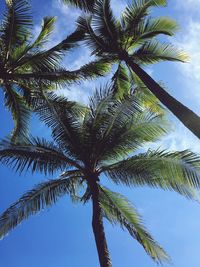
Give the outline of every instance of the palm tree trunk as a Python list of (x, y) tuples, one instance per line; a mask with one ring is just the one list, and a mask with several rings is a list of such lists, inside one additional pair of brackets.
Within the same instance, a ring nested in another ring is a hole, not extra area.
[(95, 238), (96, 246), (97, 248), (100, 265), (102, 267), (112, 267), (106, 240), (103, 223), (101, 207), (100, 208), (99, 197), (99, 190), (98, 186), (96, 182), (94, 182), (92, 186), (92, 198), (93, 212), (92, 223), (93, 231)]
[(171, 111), (185, 126), (199, 138), (200, 138), (200, 118), (198, 115), (188, 108), (181, 103), (168, 93), (156, 82), (139, 66), (135, 63), (133, 61), (130, 57), (124, 55), (123, 59), (126, 63), (132, 70), (141, 80), (154, 95), (159, 99), (161, 103)]

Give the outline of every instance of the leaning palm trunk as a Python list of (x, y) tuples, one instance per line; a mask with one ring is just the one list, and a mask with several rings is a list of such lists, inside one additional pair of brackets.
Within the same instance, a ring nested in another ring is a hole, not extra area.
[(147, 74), (136, 64), (150, 64), (165, 61), (172, 61), (185, 62), (188, 58), (185, 53), (168, 43), (161, 43), (158, 37), (161, 34), (168, 36), (173, 36), (177, 29), (177, 25), (175, 21), (165, 17), (151, 18), (149, 15), (151, 7), (158, 6), (165, 6), (168, 2), (165, 0), (150, 0), (146, 1), (136, 0), (132, 1), (127, 5), (122, 13), (121, 22), (115, 17), (111, 8), (110, 0), (97, 0), (94, 9), (94, 14), (92, 18), (80, 18), (78, 24), (81, 29), (86, 32), (85, 39), (86, 43), (92, 48), (92, 53), (103, 58), (113, 58), (114, 60), (125, 61), (148, 88), (183, 124), (199, 138), (200, 138), (200, 117), (170, 95), (161, 87)]
[(132, 70), (141, 80), (154, 95), (159, 99), (161, 103), (171, 111), (183, 124), (199, 138), (200, 138), (200, 117), (195, 113), (177, 100), (168, 93), (156, 82), (138, 65), (135, 63), (133, 61), (130, 57), (126, 55), (122, 58), (124, 59), (126, 63)]
[(99, 189), (97, 183), (95, 182), (92, 187), (92, 196), (93, 214), (92, 223), (93, 231), (97, 248), (100, 265), (102, 267), (112, 267), (106, 240), (103, 223), (102, 215), (102, 211), (100, 206), (99, 197)]

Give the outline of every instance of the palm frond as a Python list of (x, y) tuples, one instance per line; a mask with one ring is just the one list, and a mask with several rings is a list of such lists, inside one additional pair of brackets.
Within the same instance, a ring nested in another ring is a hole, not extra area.
[(116, 161), (133, 152), (147, 142), (152, 142), (157, 140), (167, 132), (168, 126), (165, 122), (161, 114), (155, 114), (149, 110), (145, 110), (140, 104), (135, 96), (136, 95), (128, 95), (121, 101), (117, 100), (113, 95), (111, 86), (109, 90), (105, 93), (108, 95), (103, 95), (104, 91), (97, 92), (91, 101), (90, 110), (84, 123), (82, 132), (84, 136), (83, 144), (87, 144), (85, 149), (95, 160), (104, 165), (107, 160), (112, 160)]
[(83, 40), (84, 34), (85, 34), (83, 30), (77, 27), (77, 28), (74, 32), (69, 35), (62, 41), (53, 47), (48, 50), (47, 53), (51, 53), (55, 52), (60, 53), (68, 51), (77, 46), (77, 43), (82, 40)]
[(194, 188), (199, 189), (200, 185), (200, 158), (194, 153), (187, 150), (178, 152), (170, 152), (162, 151), (156, 150), (158, 151), (149, 151), (145, 153), (134, 156), (122, 161), (112, 165), (105, 167), (104, 171), (115, 183), (120, 184), (120, 183), (125, 184), (129, 186), (145, 186), (145, 185), (156, 188), (160, 188), (166, 190), (173, 190), (184, 196), (189, 198), (198, 199), (197, 194)]
[(18, 140), (22, 140), (27, 136), (28, 132), (28, 124), (30, 116), (30, 109), (25, 102), (21, 95), (16, 92), (13, 87), (9, 84), (5, 84), (4, 87), (5, 106), (9, 108), (7, 109), (11, 110), (14, 121), (15, 126), (13, 131), (12, 134), (12, 141), (17, 142)]
[(26, 70), (30, 70), (33, 72), (52, 72), (56, 70), (60, 65), (60, 63), (61, 57), (59, 53), (55, 52), (50, 53), (49, 51), (44, 51), (46, 52), (37, 52), (33, 54), (28, 54), (22, 58), (15, 62), (15, 64), (14, 69), (17, 70), (20, 68), (24, 69), (26, 74)]
[(45, 208), (55, 204), (58, 199), (66, 194), (73, 195), (76, 190), (76, 188), (80, 182), (80, 178), (71, 176), (73, 177), (61, 179), (50, 180), (46, 182), (42, 183), (38, 185), (33, 189), (25, 194), (17, 201), (8, 208), (0, 217), (0, 238), (2, 238), (18, 225), (24, 220), (28, 218), (29, 216), (34, 215)]
[[(46, 72), (49, 71), (49, 72), (53, 71), (60, 66), (60, 61), (64, 54), (66, 52), (77, 46), (77, 43), (82, 40), (84, 36), (84, 32), (78, 29), (68, 36), (62, 41), (53, 47), (47, 50), (43, 51), (39, 51), (37, 50), (31, 53), (28, 53), (22, 56), (16, 61), (14, 65), (12, 65), (12, 68), (16, 70), (23, 67), (24, 68), (29, 70), (30, 68), (34, 71)], [(52, 18), (48, 18), (45, 25), (47, 27), (42, 30), (48, 33), (51, 31), (51, 30), (54, 19)], [(44, 35), (44, 32), (41, 32), (41, 35), (38, 36), (39, 40), (38, 41), (44, 41), (44, 37), (47, 38)], [(32, 49), (36, 46), (35, 42), (37, 42), (37, 39), (36, 40), (31, 46), (26, 49)]]
[(126, 67), (121, 64), (119, 64), (117, 69), (112, 78), (112, 90), (115, 96), (120, 99), (123, 99), (124, 95), (126, 95), (130, 93), (131, 89), (131, 81)]
[(6, 12), (4, 15), (3, 21), (2, 25), (0, 29), (1, 35), (1, 39), (3, 42), (5, 50), (4, 53), (4, 61), (5, 63), (8, 59), (12, 50), (14, 49), (16, 45), (19, 45), (23, 43), (26, 39), (28, 34), (28, 30), (32, 27), (32, 18), (30, 14), (30, 6), (27, 0), (6, 0)]
[(148, 89), (136, 74), (131, 71), (132, 80), (133, 86), (133, 92), (137, 98), (138, 98), (141, 105), (145, 108), (156, 114), (164, 116), (167, 112), (165, 108), (161, 105), (161, 103)]
[(2, 141), (0, 145), (0, 160), (2, 163), (10, 166), (20, 173), (23, 171), (30, 170), (33, 172), (31, 173), (40, 172), (45, 174), (52, 174), (56, 171), (63, 171), (70, 167), (73, 167), (73, 161), (71, 160), (62, 153), (62, 151), (51, 142), (45, 141), (43, 138), (42, 140), (32, 138), (34, 139), (28, 140), (28, 139), (21, 144), (15, 144), (6, 140)]
[(147, 253), (152, 259), (158, 263), (169, 262), (170, 258), (163, 249), (153, 238), (148, 232), (146, 228), (144, 227), (140, 216), (137, 211), (130, 203), (125, 197), (117, 193), (112, 192), (104, 187), (100, 187), (101, 192), (100, 197), (100, 203), (104, 213), (104, 216), (113, 224), (119, 223), (123, 229), (128, 230), (129, 234), (141, 244)]
[(78, 79), (77, 80), (77, 81), (83, 79), (83, 80), (88, 79), (90, 79), (100, 77), (106, 75), (111, 69), (111, 62), (110, 64), (109, 60), (101, 59), (97, 59), (97, 60), (89, 62), (78, 69), (73, 71), (71, 71), (71, 75), (74, 75), (75, 79), (74, 80)]
[(94, 3), (97, 1), (95, 0), (62, 0), (63, 3), (69, 4), (73, 6), (81, 9), (82, 10), (91, 12), (93, 11)]
[(66, 153), (71, 155), (76, 156), (81, 154), (80, 147), (81, 148), (79, 131), (81, 122), (80, 117), (85, 112), (85, 108), (74, 102), (70, 101), (63, 97), (52, 94), (42, 93), (41, 98), (41, 102), (35, 110), (39, 116), (42, 121), (49, 127), (50, 127), (52, 131), (52, 135), (54, 139), (62, 149)]
[[(28, 71), (24, 73), (16, 73), (9, 75), (8, 74), (9, 80), (15, 79), (19, 84), (24, 83), (30, 83), (28, 84), (35, 82), (39, 84), (41, 83), (46, 84), (46, 85), (51, 87), (54, 85), (62, 86), (77, 82), (83, 79), (87, 76), (88, 77), (92, 78), (96, 75), (102, 76), (103, 72), (104, 74), (105, 69), (102, 70), (102, 71), (98, 69), (98, 64), (97, 62), (97, 67), (95, 70), (96, 64), (91, 62), (91, 65), (94, 64), (94, 73), (90, 67), (90, 62), (89, 65), (85, 67), (83, 65), (83, 69), (76, 70), (74, 71), (70, 71), (63, 68), (58, 68), (54, 69), (55, 67), (54, 63), (50, 62), (51, 63), (47, 62), (45, 64), (44, 60), (41, 64), (36, 63), (40, 70), (38, 71), (31, 71), (33, 72)], [(45, 67), (45, 71), (41, 71), (41, 67)], [(51, 70), (49, 69), (52, 68)]]
[(34, 110), (38, 105), (40, 103), (40, 99), (41, 91), (45, 91), (46, 92), (55, 90), (55, 84), (54, 86), (49, 84), (49, 82), (46, 86), (46, 84), (41, 82), (39, 84), (37, 81), (31, 80), (32, 81), (25, 80), (27, 81), (18, 80), (16, 83), (24, 100), (30, 108), (30, 109), (34, 111)]
[(150, 40), (159, 35), (162, 34), (170, 36), (174, 35), (178, 28), (177, 23), (176, 21), (171, 19), (172, 18), (164, 17), (160, 17), (156, 18), (148, 18), (145, 20), (141, 22), (135, 27), (133, 29), (132, 35), (132, 39), (129, 43), (130, 47), (134, 47), (135, 45), (140, 44), (147, 42), (147, 40)]
[(171, 36), (177, 31), (178, 27), (177, 22), (168, 17), (159, 17), (157, 18), (148, 18), (145, 22), (143, 26), (143, 32), (141, 32), (141, 39), (151, 38), (159, 34), (163, 34)]
[(122, 14), (122, 23), (126, 31), (127, 32), (131, 33), (133, 28), (138, 26), (137, 25), (149, 14), (149, 9), (154, 6), (165, 6), (167, 1), (165, 0), (146, 0), (142, 1), (132, 0), (132, 2), (127, 6)]
[(180, 50), (169, 44), (162, 44), (154, 40), (144, 44), (137, 50), (133, 53), (132, 58), (135, 61), (140, 64), (150, 64), (155, 63), (161, 61), (176, 61), (185, 62), (188, 60), (188, 56), (184, 51)]
[(35, 48), (43, 47), (46, 43), (47, 42), (49, 37), (52, 32), (53, 31), (56, 18), (54, 17), (44, 17), (42, 21), (42, 27), (40, 32), (38, 36), (31, 46)]
[(110, 131), (108, 136), (103, 138), (107, 141), (105, 147), (103, 146), (105, 150), (103, 155), (101, 155), (102, 164), (104, 165), (107, 160), (112, 160), (117, 161), (124, 157), (128, 156), (130, 153), (134, 153), (137, 149), (142, 147), (145, 143), (149, 142), (153, 142), (157, 140), (161, 137), (167, 132), (168, 126), (163, 119), (161, 115), (156, 115), (148, 110), (143, 112), (135, 112), (134, 116), (131, 119), (124, 122), (124, 126), (121, 121), (121, 123), (117, 125), (117, 123), (113, 124), (112, 120), (110, 120), (110, 124), (112, 128), (108, 127)]
[(79, 17), (78, 21), (77, 22), (78, 28), (85, 32), (85, 39), (84, 37), (85, 42), (92, 51), (92, 54), (96, 54), (98, 55), (102, 53), (103, 52), (113, 50), (113, 48), (115, 49), (116, 48), (111, 46), (110, 43), (109, 43), (99, 36), (96, 33), (93, 29), (91, 24), (92, 22), (92, 16), (87, 16), (89, 17)]
[[(9, 66), (10, 64), (11, 69), (15, 70), (21, 67), (22, 67), (25, 72), (28, 62), (30, 62), (32, 57), (34, 62), (40, 54), (41, 57), (41, 52), (39, 52), (39, 49), (43, 47), (46, 43), (48, 40), (49, 35), (52, 33), (54, 26), (55, 21), (55, 17), (45, 17), (42, 22), (42, 28), (38, 36), (35, 40), (35, 41), (30, 44), (23, 43), (23, 44), (16, 47), (14, 51), (12, 51), (11, 57), (9, 61)], [(48, 59), (48, 57), (45, 58)], [(30, 66), (27, 67), (30, 68)]]
[(110, 0), (98, 0), (94, 6), (93, 15), (92, 25), (94, 26), (95, 32), (97, 32), (98, 36), (102, 37), (105, 41), (109, 43), (114, 41), (115, 42), (115, 44), (118, 39), (119, 31), (118, 26), (119, 28), (119, 23), (115, 17), (114, 17), (110, 4)]
[(133, 152), (147, 142), (152, 142), (157, 140), (167, 132), (168, 127), (161, 114), (156, 114), (149, 110), (145, 110), (143, 106), (141, 106), (134, 94), (126, 95), (122, 101), (117, 100), (115, 96), (113, 96), (112, 87), (107, 87), (107, 91), (103, 90), (97, 91), (93, 98), (91, 100), (90, 109), (83, 123), (81, 133), (84, 137), (81, 143), (85, 148), (85, 152), (99, 162), (103, 164), (108, 160), (118, 160), (125, 156)]

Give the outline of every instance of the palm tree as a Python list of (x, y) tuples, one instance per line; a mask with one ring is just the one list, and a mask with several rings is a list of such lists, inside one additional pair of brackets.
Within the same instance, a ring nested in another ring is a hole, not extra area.
[[(33, 173), (40, 172), (45, 175), (61, 173), (57, 179), (52, 179), (40, 184), (25, 194), (5, 211), (0, 217), (0, 238), (4, 237), (8, 232), (30, 216), (52, 205), (62, 196), (69, 195), (72, 199), (84, 203), (92, 201), (92, 226), (101, 267), (112, 267), (105, 235), (103, 223), (103, 216), (113, 224), (117, 223), (142, 245), (146, 252), (158, 263), (170, 260), (165, 252), (144, 227), (140, 216), (134, 206), (123, 196), (106, 188), (101, 180), (106, 178), (118, 185), (126, 185), (130, 187), (145, 186), (171, 190), (192, 199), (197, 199), (196, 188), (200, 187), (200, 158), (190, 151), (170, 152), (160, 150), (141, 152), (144, 143), (157, 141), (167, 131), (167, 127), (163, 122), (163, 116), (148, 109), (144, 109), (143, 105), (134, 94), (129, 94), (121, 101), (113, 95), (112, 88), (98, 90), (90, 100), (90, 104), (86, 108), (75, 102), (68, 101), (64, 98), (49, 94), (42, 98), (36, 110), (41, 119), (52, 131), (53, 142), (37, 138), (25, 139), (20, 145), (5, 139), (0, 145), (0, 161), (5, 164), (11, 166), (20, 173), (27, 169)], [(140, 148), (140, 153), (137, 152)]]
[(73, 33), (68, 36), (61, 42), (48, 50), (46, 44), (50, 35), (53, 31), (55, 22), (55, 17), (45, 17), (42, 22), (41, 30), (39, 34), (35, 39), (31, 33), (32, 27), (32, 18), (28, 1), (24, 0), (6, 0), (6, 10), (0, 25), (0, 86), (4, 93), (5, 100), (5, 104), (12, 113), (15, 124), (15, 128), (13, 132), (13, 140), (19, 139), (26, 135), (27, 124), (30, 114), (30, 108), (33, 103), (33, 97), (38, 90), (41, 90), (41, 84), (49, 89), (49, 86), (67, 84), (83, 79), (104, 75), (108, 69), (108, 64), (102, 61), (95, 61), (87, 64), (78, 70), (71, 71), (67, 70), (61, 66), (61, 60), (65, 54), (73, 48), (77, 46), (77, 42), (83, 39), (84, 34), (82, 30), (77, 28)]
[[(109, 59), (115, 61), (124, 62), (129, 68), (131, 72), (135, 73), (146, 86), (161, 102), (165, 106), (190, 130), (200, 139), (200, 117), (172, 96), (156, 82), (143, 70), (142, 66), (162, 61), (174, 61), (185, 62), (188, 57), (184, 52), (167, 43), (162, 44), (157, 38), (160, 34), (172, 36), (177, 29), (176, 22), (166, 17), (152, 18), (148, 16), (151, 7), (156, 6), (166, 6), (166, 0), (134, 0), (127, 6), (122, 14), (120, 21), (114, 16), (110, 4), (110, 0), (98, 0), (94, 1), (83, 1), (86, 3), (91, 4), (90, 9), (92, 15), (80, 18), (78, 26), (86, 32), (85, 38), (86, 42), (91, 49), (93, 54), (100, 58)], [(70, 3), (82, 8), (81, 1), (65, 0), (64, 2)]]

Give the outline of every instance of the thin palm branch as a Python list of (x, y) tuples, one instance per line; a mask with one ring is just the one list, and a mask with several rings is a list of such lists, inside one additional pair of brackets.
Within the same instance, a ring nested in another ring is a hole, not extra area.
[(114, 192), (112, 192), (104, 187), (100, 187), (101, 191), (100, 201), (102, 208), (104, 212), (104, 216), (113, 224), (119, 223), (123, 229), (126, 229), (134, 239), (135, 239), (142, 245), (145, 250), (152, 258), (154, 260), (159, 263), (166, 261), (167, 262), (171, 261), (169, 257), (163, 249), (153, 238), (148, 232), (146, 228), (142, 225), (142, 221), (140, 216), (137, 211), (124, 196)]
[(27, 140), (23, 143), (17, 145), (6, 140), (3, 140), (0, 145), (0, 161), (12, 167), (17, 171), (21, 172), (25, 170), (31, 170), (31, 173), (40, 172), (46, 175), (48, 174), (53, 174), (56, 170), (63, 171), (71, 167), (79, 166), (78, 164), (68, 157), (57, 147), (56, 147), (54, 143), (46, 141), (42, 139), (42, 140), (38, 139)]
[(34, 215), (39, 212), (45, 208), (50, 206), (56, 203), (60, 197), (65, 195), (69, 195), (73, 196), (75, 194), (77, 186), (81, 183), (79, 177), (70, 176), (67, 178), (63, 178), (52, 180), (42, 183), (38, 185), (33, 189), (25, 194), (17, 201), (8, 208), (0, 217), (0, 238), (3, 238), (7, 234), (14, 228), (24, 220), (28, 218), (29, 216)]
[(24, 100), (21, 95), (16, 92), (12, 86), (8, 83), (4, 85), (4, 89), (5, 93), (4, 95), (5, 99), (5, 104), (8, 109), (11, 110), (14, 121), (15, 126), (12, 135), (12, 140), (15, 141), (19, 140), (23, 140), (27, 135), (28, 130), (27, 127), (30, 117), (30, 109), (27, 104)]
[(147, 185), (151, 187), (157, 188), (161, 188), (165, 190), (173, 190), (189, 198), (192, 198), (198, 200), (198, 195), (194, 188), (198, 189), (200, 185), (200, 173), (199, 171), (200, 161), (199, 157), (195, 154), (189, 151), (172, 152), (162, 151), (149, 151), (145, 153), (134, 156), (112, 165), (105, 167), (103, 170), (115, 183), (120, 184), (125, 184), (131, 186), (143, 186)]

